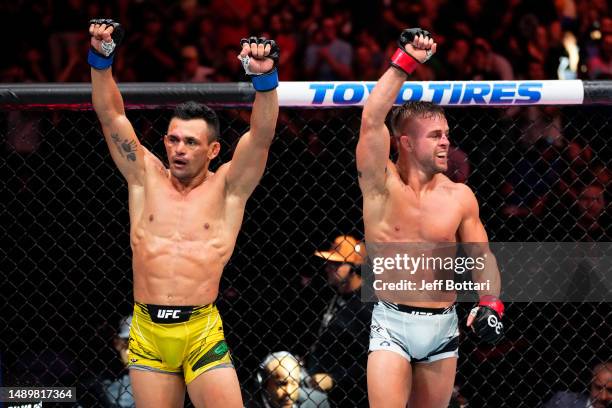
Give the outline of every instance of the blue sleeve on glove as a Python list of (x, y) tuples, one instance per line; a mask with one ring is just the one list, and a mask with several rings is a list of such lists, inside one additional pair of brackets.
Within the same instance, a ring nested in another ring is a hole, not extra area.
[(252, 76), (252, 84), (256, 91), (263, 92), (270, 91), (278, 87), (278, 73), (276, 68), (271, 71), (265, 74), (260, 75)]
[(107, 68), (111, 66), (113, 62), (114, 55), (109, 56), (111, 57), (106, 58), (90, 49), (89, 50), (88, 57), (88, 61), (89, 65), (98, 70), (102, 70)]

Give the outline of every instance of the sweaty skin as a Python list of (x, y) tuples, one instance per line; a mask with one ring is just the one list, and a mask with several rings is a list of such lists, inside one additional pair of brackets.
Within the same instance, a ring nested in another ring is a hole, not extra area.
[[(453, 182), (440, 172), (426, 177), (427, 181), (423, 184), (414, 174), (419, 173), (414, 166), (400, 159), (397, 164), (387, 161), (385, 189), (383, 195), (364, 195), (364, 220), (366, 241), (377, 243), (439, 243), (460, 241), (459, 230), (465, 220), (469, 219), (470, 205), (473, 195), (465, 185)], [(430, 169), (424, 171), (446, 171), (448, 148), (448, 124), (444, 118), (434, 117), (419, 120), (418, 128), (419, 136), (415, 136), (421, 143), (423, 160)], [(388, 299), (404, 304), (425, 307), (449, 307), (456, 299), (455, 292), (445, 292), (436, 294), (436, 301), (426, 301), (431, 293), (423, 293), (421, 299), (416, 292), (410, 295), (410, 301), (406, 301), (405, 295), (391, 292), (385, 294)], [(409, 278), (417, 283), (422, 280), (431, 281), (435, 278), (430, 271), (422, 270)], [(420, 248), (411, 255), (416, 257), (423, 253)], [(389, 273), (386, 278), (402, 278)], [(436, 251), (435, 256), (440, 256), (441, 252)]]
[[(389, 255), (400, 254), (388, 243), (402, 243), (401, 250), (405, 251), (408, 243), (418, 243), (425, 248), (437, 243), (460, 242), (483, 243), (477, 248), (466, 248), (468, 256), (475, 257), (489, 253), (487, 236), (479, 217), (478, 204), (474, 195), (467, 186), (451, 182), (442, 172), (446, 170), (449, 145), (449, 128), (442, 112), (427, 104), (404, 106), (392, 120), (394, 139), (398, 147), (399, 156), (396, 164), (389, 160), (391, 134), (384, 121), (406, 79), (406, 73), (393, 67), (388, 69), (378, 81), (364, 107), (356, 156), (359, 183), (363, 197), (363, 214), (368, 254), (370, 258), (379, 256), (371, 251), (372, 244), (387, 243)], [(424, 364), (411, 363), (402, 355), (390, 349), (372, 350), (368, 357), (367, 379), (369, 404), (371, 408), (407, 407), (440, 408), (448, 406), (452, 393), (458, 357), (453, 356)], [(426, 290), (421, 293), (413, 291), (409, 298), (400, 291), (383, 292), (377, 291), (379, 298), (406, 305), (437, 308), (448, 307), (456, 300), (455, 291)], [(437, 50), (433, 39), (419, 34), (403, 49), (413, 58), (422, 63)], [(482, 272), (471, 272), (474, 282), (492, 279), (491, 289), (478, 293), (499, 295), (499, 276), (494, 258), (491, 254)], [(438, 316), (424, 317), (436, 335), (441, 335), (446, 329), (441, 329)], [(412, 275), (412, 282), (422, 279), (429, 282), (433, 279), (432, 272), (425, 270), (419, 275)], [(404, 331), (421, 318), (406, 315)], [(427, 341), (416, 332), (412, 334), (415, 341)], [(401, 112), (414, 113), (412, 120), (407, 120)], [(419, 256), (421, 251), (417, 251), (408, 255)], [(406, 273), (400, 269), (399, 275)]]
[[(131, 245), (133, 254), (134, 296), (136, 302), (161, 305), (204, 305), (212, 303), (216, 299), (222, 271), (233, 251), (243, 218), (246, 202), (263, 174), (278, 115), (277, 91), (257, 92), (251, 113), (250, 130), (242, 136), (235, 150), (231, 161), (224, 164), (214, 173), (208, 170), (209, 163), (219, 154), (220, 143), (209, 138), (215, 133), (203, 119), (184, 120), (174, 117), (170, 122), (164, 140), (169, 164), (168, 168), (141, 144), (125, 114), (123, 101), (110, 69), (98, 70), (92, 68), (92, 101), (113, 160), (128, 183)], [(251, 54), (249, 69), (254, 72), (269, 72), (273, 67), (273, 60), (267, 57), (271, 47), (244, 44), (240, 56)], [(92, 47), (99, 50), (102, 39), (109, 42), (113, 27), (99, 29), (91, 25)]]
[[(136, 301), (143, 303), (181, 305), (196, 305), (213, 303), (217, 296), (219, 283), (223, 269), (233, 251), (244, 213), (244, 201), (226, 195), (224, 178), (227, 168), (222, 167), (217, 173), (207, 172), (206, 180), (188, 192), (182, 192), (175, 187), (171, 173), (151, 154), (145, 160), (145, 179), (143, 193), (130, 195), (131, 244), (133, 255), (134, 289)], [(168, 134), (173, 134), (171, 126)]]
[[(447, 168), (449, 127), (445, 117), (437, 115), (419, 117), (399, 135), (395, 135), (399, 152), (398, 163), (389, 161), (390, 133), (384, 121), (406, 76), (392, 67), (379, 80), (364, 108), (359, 142), (357, 148), (357, 166), (359, 181), (363, 196), (363, 211), (366, 243), (428, 243), (461, 242), (485, 243), (482, 252), (489, 254), (486, 270), (497, 270), (495, 259), (488, 250), (488, 237), (479, 218), (478, 204), (472, 191), (463, 184), (455, 183), (442, 174)], [(400, 291), (389, 291), (381, 295), (388, 300), (408, 305), (437, 308), (450, 306), (457, 299), (454, 291), (437, 293), (434, 300), (431, 292), (411, 292), (409, 301)], [(490, 273), (485, 277), (491, 281), (490, 290), (479, 293), (499, 295), (499, 282), (498, 273)], [(414, 282), (430, 281), (434, 278), (431, 271), (425, 271), (411, 277)], [(475, 272), (473, 281), (483, 281), (483, 276)], [(420, 250), (411, 256), (421, 255)], [(481, 254), (468, 254), (475, 257)]]
[[(164, 139), (169, 162), (169, 169), (142, 145), (136, 144), (136, 162), (142, 160), (142, 171), (138, 172), (140, 181), (128, 181), (135, 300), (140, 303), (167, 305), (202, 305), (212, 303), (217, 297), (219, 283), (223, 269), (233, 251), (243, 218), (246, 201), (260, 176), (262, 168), (252, 168), (247, 185), (235, 189), (231, 183), (231, 166), (239, 167), (235, 156), (233, 161), (222, 165), (215, 174), (207, 169), (211, 158), (218, 153), (218, 142), (208, 143), (209, 130), (206, 122), (200, 119), (184, 120), (173, 118), (170, 123), (167, 134)], [(118, 134), (121, 139), (137, 140), (130, 128)], [(118, 167), (123, 166), (122, 160), (130, 164), (129, 154), (116, 160)], [(246, 153), (245, 149), (237, 148), (237, 155)], [(258, 149), (254, 149), (250, 154), (257, 158)], [(247, 133), (245, 142), (253, 135)], [(265, 164), (265, 155), (260, 164)]]
[[(408, 165), (403, 173), (393, 162), (388, 161), (387, 166), (386, 196), (384, 200), (364, 200), (364, 220), (366, 224), (366, 233), (374, 242), (455, 242), (457, 231), (462, 219), (465, 190), (460, 184), (454, 183), (444, 175), (440, 173), (433, 175), (426, 188), (418, 192), (411, 187), (409, 179), (402, 178), (402, 174), (409, 174)], [(447, 165), (448, 143), (448, 125), (444, 118), (422, 119), (419, 130), (426, 134), (427, 143), (433, 145), (429, 149), (432, 153), (431, 162), (444, 171)]]

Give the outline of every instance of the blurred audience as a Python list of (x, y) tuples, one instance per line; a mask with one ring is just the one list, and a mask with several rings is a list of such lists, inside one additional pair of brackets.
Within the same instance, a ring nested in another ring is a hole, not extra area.
[(607, 211), (607, 206), (603, 186), (596, 184), (592, 184), (585, 187), (580, 193), (577, 198), (576, 207), (572, 209), (575, 214), (575, 223), (571, 224), (573, 227), (569, 235), (583, 241), (609, 241), (610, 238), (607, 233), (610, 223), (610, 215)]
[(135, 403), (132, 391), (129, 374), (127, 367), (128, 361), (128, 348), (129, 336), (132, 319), (132, 315), (121, 318), (118, 330), (113, 339), (113, 345), (123, 365), (123, 369), (115, 378), (109, 379), (105, 379), (102, 384), (105, 400), (104, 406), (110, 408), (131, 408), (135, 407)]
[(588, 66), (589, 76), (592, 79), (612, 79), (612, 32), (603, 34), (597, 54), (590, 57), (587, 62)]
[(211, 67), (201, 65), (199, 53), (197, 47), (192, 45), (188, 45), (181, 48), (181, 64), (182, 70), (180, 71), (180, 75), (176, 80), (180, 82), (210, 82), (215, 74), (215, 70)]
[[(282, 46), (280, 75), (282, 80), (373, 80), (386, 67), (386, 46), (394, 45), (398, 31), (407, 27), (420, 26), (433, 32), (446, 59), (435, 57), (430, 66), (415, 73), (415, 78), (424, 80), (513, 79), (569, 79), (573, 78), (604, 79), (612, 77), (612, 21), (608, 2), (601, 0), (566, 0), (531, 2), (525, 0), (489, 1), (476, 0), (442, 1), (377, 0), (370, 9), (341, 0), (317, 0), (312, 2), (260, 0), (254, 3), (244, 0), (183, 0), (175, 2), (151, 1), (146, 3), (134, 0), (102, 2), (98, 1), (66, 0), (55, 2), (34, 2), (30, 12), (15, 10), (9, 4), (0, 8), (16, 17), (0, 30), (8, 39), (15, 28), (27, 26), (32, 30), (10, 45), (8, 51), (13, 57), (0, 62), (0, 82), (20, 82), (20, 75), (15, 75), (16, 70), (23, 70), (27, 79), (34, 81), (86, 81), (88, 66), (77, 62), (78, 56), (84, 60), (86, 41), (83, 31), (88, 19), (102, 15), (118, 16), (127, 29), (130, 64), (134, 63), (135, 76), (131, 71), (116, 70), (119, 81), (147, 81), (188, 80), (195, 75), (185, 72), (181, 49), (192, 44), (196, 47), (201, 66), (218, 69), (225, 61), (225, 49), (248, 35), (270, 35)], [(234, 81), (241, 79), (222, 72), (217, 79), (212, 75), (211, 80)], [(365, 16), (367, 21), (357, 21), (356, 16)]]
[(608, 408), (612, 406), (612, 361), (608, 361), (597, 365), (593, 368), (591, 383), (587, 393), (579, 393), (563, 391), (555, 393), (549, 401), (544, 404), (544, 408)]
[(473, 70), (471, 79), (476, 80), (510, 80), (514, 79), (512, 67), (507, 59), (494, 51), (489, 43), (482, 38), (476, 38), (473, 43), (472, 47), (472, 51), (469, 58), (472, 64)]
[(256, 375), (256, 385), (257, 389), (252, 400), (246, 406), (250, 408), (329, 408), (330, 406), (325, 393), (310, 387), (308, 375), (297, 358), (287, 351), (277, 351), (266, 356), (262, 362)]
[(447, 170), (444, 175), (448, 176), (453, 182), (460, 183), (466, 183), (470, 174), (470, 166), (468, 157), (466, 153), (461, 150), (458, 146), (450, 145), (448, 153), (448, 163)]
[[(283, 81), (291, 81), (296, 79), (296, 69), (297, 65), (296, 57), (298, 50), (298, 39), (293, 29), (294, 19), (290, 12), (285, 12), (271, 15), (269, 31), (269, 36), (274, 39), (282, 50), (279, 61), (279, 79)], [(258, 32), (252, 31), (253, 35)]]
[(502, 193), (505, 197), (505, 205), (502, 210), (503, 214), (509, 217), (523, 217), (538, 216), (543, 212), (546, 203), (560, 179), (559, 171), (553, 167), (558, 154), (553, 144), (548, 139), (540, 139), (532, 145), (521, 145), (522, 152), (521, 157), (514, 165), (512, 171), (506, 176), (506, 181), (502, 187)]
[(367, 388), (366, 381), (367, 345), (369, 337), (369, 328), (371, 320), (371, 304), (362, 302), (361, 297), (362, 280), (360, 267), (366, 256), (364, 243), (349, 235), (342, 235), (335, 238), (330, 249), (315, 252), (315, 256), (325, 259), (325, 268), (328, 284), (335, 289), (335, 293), (322, 316), (317, 338), (311, 349), (307, 362), (315, 386), (330, 393), (330, 402), (336, 407), (367, 407), (367, 401), (365, 397)]
[(362, 31), (357, 38), (357, 44), (353, 61), (354, 76), (360, 80), (369, 81), (377, 81), (387, 67), (387, 61), (382, 49), (373, 36), (367, 31)]
[(470, 41), (463, 37), (459, 37), (452, 39), (447, 49), (442, 52), (446, 52), (446, 57), (444, 58), (446, 66), (445, 73), (445, 78), (449, 80), (466, 80), (467, 78), (471, 78), (471, 74), (472, 66), (468, 63), (471, 46)]
[(88, 367), (79, 375), (77, 386), (78, 408), (94, 407), (109, 408), (134, 408), (135, 404), (127, 365), (128, 361), (128, 349), (129, 335), (132, 319), (132, 314), (121, 318), (118, 326), (112, 338), (112, 345), (116, 353), (116, 357), (106, 361), (105, 369), (100, 372), (95, 372)]
[(171, 49), (170, 38), (166, 33), (167, 28), (163, 16), (151, 11), (144, 13), (144, 27), (142, 31), (130, 33), (126, 38), (127, 44), (124, 44), (129, 51), (130, 64), (138, 76), (138, 81), (149, 82), (166, 81), (170, 76), (179, 66), (179, 54), (180, 50)]
[(332, 18), (326, 18), (321, 22), (322, 27), (312, 33), (311, 42), (307, 47), (304, 61), (306, 76), (314, 79), (331, 81), (336, 80), (347, 80), (352, 78), (352, 74), (351, 67), (353, 55), (353, 50), (350, 44), (338, 37), (336, 21)]

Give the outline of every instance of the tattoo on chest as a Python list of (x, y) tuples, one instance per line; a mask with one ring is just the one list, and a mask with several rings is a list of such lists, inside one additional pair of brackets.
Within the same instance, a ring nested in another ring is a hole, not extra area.
[(122, 157), (123, 157), (130, 161), (136, 161), (136, 142), (132, 139), (126, 138), (122, 140), (117, 133), (112, 133), (111, 138), (116, 146)]

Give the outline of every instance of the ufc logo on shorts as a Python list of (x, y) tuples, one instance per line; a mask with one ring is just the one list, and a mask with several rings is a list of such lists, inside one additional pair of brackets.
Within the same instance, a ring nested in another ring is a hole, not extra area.
[(499, 322), (496, 316), (492, 315), (490, 315), (487, 320), (489, 326), (495, 329), (496, 334), (500, 334), (501, 331), (503, 327), (503, 323)]
[(169, 310), (164, 309), (160, 309), (157, 313), (157, 317), (160, 318), (165, 319), (169, 318), (178, 319), (179, 317), (179, 310), (173, 310), (167, 309)]
[(434, 314), (429, 312), (415, 311), (411, 311), (410, 314), (414, 315), (429, 316), (433, 315)]

